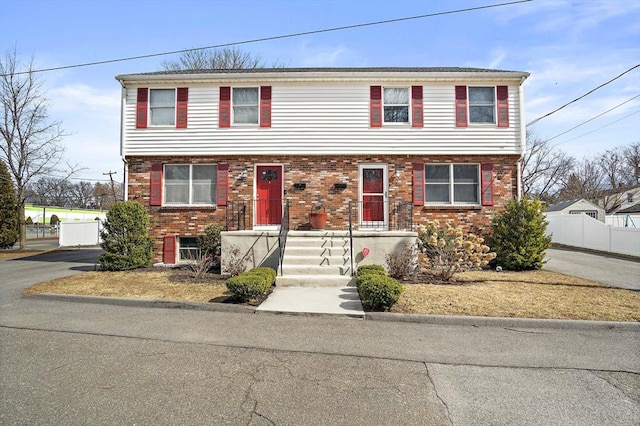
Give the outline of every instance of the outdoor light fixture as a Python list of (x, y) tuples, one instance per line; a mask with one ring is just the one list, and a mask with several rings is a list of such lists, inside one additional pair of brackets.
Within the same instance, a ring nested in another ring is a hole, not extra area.
[(242, 171), (239, 176), (239, 179), (246, 179), (248, 176), (248, 172), (246, 169)]

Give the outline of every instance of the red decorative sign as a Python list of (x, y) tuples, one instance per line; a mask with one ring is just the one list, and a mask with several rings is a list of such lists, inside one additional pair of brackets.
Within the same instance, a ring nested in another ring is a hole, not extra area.
[(365, 258), (369, 253), (370, 252), (369, 248), (363, 248), (362, 253)]

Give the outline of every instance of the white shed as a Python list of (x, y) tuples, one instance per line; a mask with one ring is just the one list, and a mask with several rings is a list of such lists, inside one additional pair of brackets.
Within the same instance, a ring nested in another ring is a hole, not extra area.
[(582, 198), (578, 198), (576, 199), (568, 200), (559, 202), (547, 207), (546, 212), (548, 214), (580, 214), (584, 213), (591, 217), (605, 223), (605, 209)]

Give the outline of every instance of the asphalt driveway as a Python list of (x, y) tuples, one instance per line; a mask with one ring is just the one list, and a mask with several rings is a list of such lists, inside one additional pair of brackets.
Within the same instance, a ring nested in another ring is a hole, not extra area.
[(550, 249), (546, 252), (548, 261), (543, 268), (547, 270), (587, 279), (613, 286), (627, 289), (640, 290), (640, 260), (624, 259), (607, 255), (590, 253), (566, 249)]

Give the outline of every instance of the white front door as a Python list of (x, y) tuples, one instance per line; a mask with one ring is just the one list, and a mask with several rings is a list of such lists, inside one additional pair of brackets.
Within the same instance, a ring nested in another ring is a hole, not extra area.
[(388, 168), (386, 164), (363, 164), (359, 166), (359, 213), (360, 229), (371, 229), (386, 230), (388, 227), (388, 215), (389, 211), (388, 194)]

